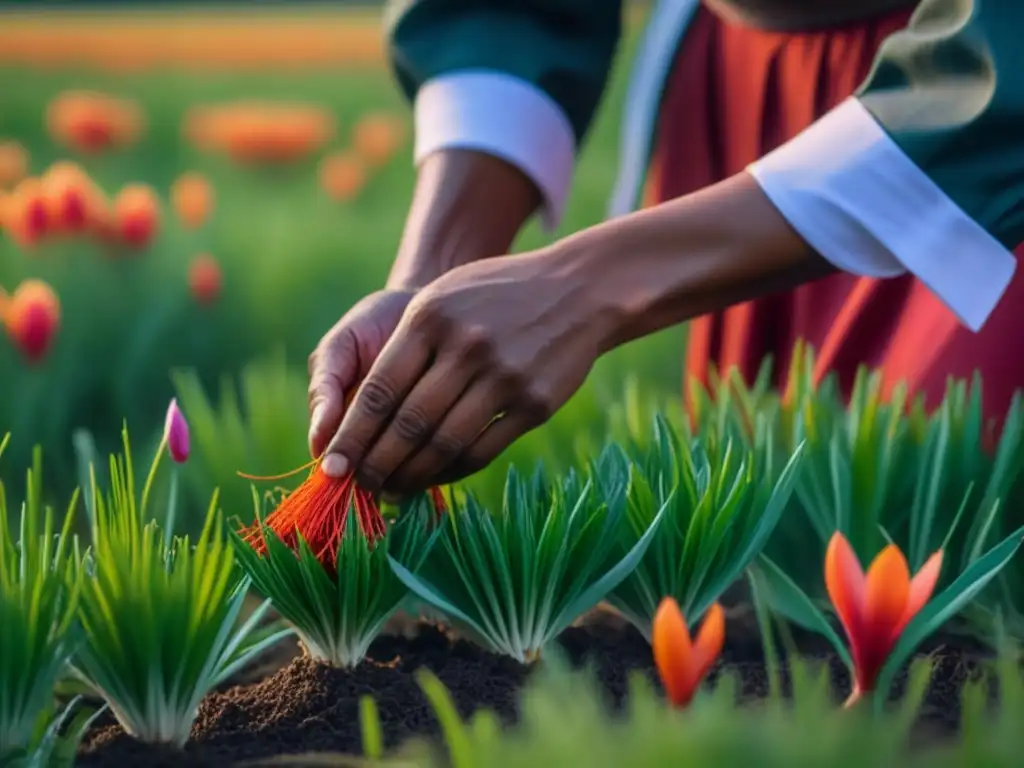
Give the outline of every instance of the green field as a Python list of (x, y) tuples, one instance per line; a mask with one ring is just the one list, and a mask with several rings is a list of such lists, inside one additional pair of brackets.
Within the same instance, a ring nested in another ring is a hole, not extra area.
[[(298, 378), (317, 339), (353, 302), (382, 283), (397, 244), (413, 180), (409, 146), (374, 176), (358, 200), (343, 205), (329, 200), (318, 185), (316, 158), (288, 168), (246, 169), (194, 149), (181, 136), (181, 121), (189, 106), (245, 98), (308, 102), (329, 107), (340, 126), (331, 148), (345, 146), (352, 123), (365, 112), (384, 109), (408, 116), (408, 110), (382, 67), (259, 72), (187, 68), (113, 73), (81, 67), (48, 69), (7, 64), (0, 69), (0, 139), (15, 139), (30, 150), (34, 174), (69, 154), (56, 145), (43, 127), (47, 103), (63, 89), (92, 89), (137, 99), (146, 112), (149, 130), (136, 147), (82, 160), (83, 167), (111, 193), (126, 182), (145, 181), (165, 196), (176, 175), (188, 169), (204, 172), (216, 186), (217, 204), (211, 223), (198, 233), (185, 233), (165, 209), (160, 237), (151, 250), (131, 260), (112, 261), (84, 246), (60, 245), (27, 255), (8, 240), (0, 240), (0, 284), (10, 291), (25, 277), (40, 277), (52, 283), (63, 303), (63, 322), (56, 348), (39, 368), (26, 368), (9, 344), (0, 343), (0, 432), (12, 431), (12, 442), (3, 462), (3, 476), (17, 486), (34, 444), (44, 445), (50, 486), (63, 492), (80, 479), (72, 445), (76, 429), (90, 432), (101, 455), (116, 447), (120, 422), (127, 419), (137, 440), (155, 434), (172, 389), (171, 370), (192, 369), (211, 392), (224, 376), (236, 376), (249, 361), (284, 352)], [(614, 175), (616, 133), (624, 77), (619, 71), (582, 158), (563, 233), (600, 221)], [(618, 393), (629, 374), (672, 393), (679, 391), (681, 336), (677, 330), (620, 351), (603, 361), (591, 384), (593, 391)], [(202, 250), (216, 255), (225, 270), (225, 288), (221, 300), (208, 310), (197, 307), (188, 295), (184, 276), (188, 259)], [(304, 402), (260, 403), (263, 419), (294, 420)], [(530, 248), (546, 241), (535, 227), (523, 235), (517, 248)], [(602, 412), (594, 406), (577, 410), (573, 419), (590, 418), (581, 411)], [(285, 455), (302, 455), (301, 444)], [(292, 386), (293, 398), (304, 397)]]

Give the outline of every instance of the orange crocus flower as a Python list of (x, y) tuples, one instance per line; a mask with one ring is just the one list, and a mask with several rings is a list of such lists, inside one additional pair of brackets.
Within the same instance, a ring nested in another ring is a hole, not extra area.
[(904, 555), (896, 545), (890, 544), (879, 553), (865, 573), (853, 549), (842, 533), (836, 532), (829, 543), (825, 563), (825, 578), (828, 594), (848, 639), (853, 663), (854, 688), (845, 705), (849, 707), (874, 688), (878, 674), (906, 626), (932, 596), (941, 571), (943, 555), (941, 551), (935, 552), (912, 578)]
[(367, 173), (364, 161), (355, 152), (339, 152), (326, 156), (320, 165), (320, 176), (321, 186), (328, 196), (337, 201), (347, 201), (356, 197), (365, 185), (367, 177)]
[(252, 101), (239, 101), (218, 106), (193, 108), (185, 118), (184, 133), (192, 144), (202, 149), (223, 152), (237, 161), (252, 163), (287, 163), (301, 160), (319, 149), (335, 134), (335, 119), (327, 109), (314, 105)]
[(404, 124), (397, 116), (385, 113), (370, 113), (359, 119), (353, 128), (352, 143), (357, 153), (370, 165), (381, 166), (388, 162), (400, 147), (404, 139), (405, 131)]
[(208, 219), (214, 206), (214, 194), (213, 187), (205, 176), (195, 171), (183, 173), (173, 184), (171, 190), (171, 202), (178, 219), (185, 228), (192, 230), (200, 228)]
[(48, 221), (54, 233), (75, 234), (84, 233), (92, 227), (101, 214), (101, 210), (105, 204), (103, 193), (82, 168), (73, 162), (63, 161), (54, 164), (46, 171), (41, 180), (43, 194), (47, 208)]
[(46, 283), (40, 280), (26, 280), (20, 285), (6, 302), (3, 319), (8, 335), (28, 362), (35, 363), (43, 359), (51, 348), (61, 320), (61, 309), (59, 300), (52, 288)]
[(673, 706), (681, 708), (689, 704), (705, 676), (720, 654), (724, 643), (725, 633), (724, 611), (718, 603), (713, 604), (707, 612), (696, 638), (692, 640), (686, 621), (676, 600), (667, 596), (662, 601), (654, 617), (652, 631), (652, 644), (655, 664), (669, 700)]
[(95, 92), (85, 91), (65, 91), (54, 98), (47, 110), (47, 123), (51, 136), (64, 145), (84, 153), (93, 153), (134, 143), (143, 130), (144, 118), (141, 108), (133, 101)]
[(213, 303), (220, 295), (223, 283), (223, 273), (218, 261), (209, 254), (201, 254), (193, 259), (188, 268), (188, 282), (190, 291), (194, 299), (201, 305), (208, 305)]
[(1, 141), (0, 146), (0, 189), (9, 189), (18, 183), (27, 175), (29, 163), (28, 153), (21, 144), (13, 141)]
[(52, 224), (42, 185), (38, 178), (28, 176), (4, 200), (4, 226), (11, 238), (23, 248), (33, 248), (49, 234)]
[(160, 214), (159, 202), (156, 193), (148, 185), (138, 183), (127, 185), (120, 190), (113, 203), (113, 215), (116, 232), (121, 243), (135, 249), (141, 249), (150, 245), (158, 230)]

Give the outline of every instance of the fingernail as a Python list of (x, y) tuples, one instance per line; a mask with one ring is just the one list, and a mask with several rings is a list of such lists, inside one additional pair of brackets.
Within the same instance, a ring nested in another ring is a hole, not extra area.
[(323, 416), (324, 407), (322, 405), (315, 407), (310, 419), (310, 432), (319, 431), (320, 424), (322, 420)]
[(337, 478), (345, 476), (348, 471), (348, 462), (346, 458), (339, 454), (333, 453), (327, 455), (321, 465), (322, 470), (328, 477)]

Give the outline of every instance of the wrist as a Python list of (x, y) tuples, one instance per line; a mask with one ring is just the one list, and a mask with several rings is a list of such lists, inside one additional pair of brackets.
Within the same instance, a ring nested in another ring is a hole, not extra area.
[(592, 227), (553, 246), (576, 268), (592, 276), (592, 304), (607, 330), (603, 351), (692, 318), (827, 275), (835, 269), (812, 251), (777, 211), (752, 178), (744, 173), (694, 194)]
[(452, 269), (470, 262), (508, 253), (521, 226), (539, 206), (540, 195), (535, 185), (515, 167), (491, 155), (467, 150), (442, 150), (427, 157), (420, 165), (412, 203), (396, 258), (386, 286), (391, 289), (418, 290)]

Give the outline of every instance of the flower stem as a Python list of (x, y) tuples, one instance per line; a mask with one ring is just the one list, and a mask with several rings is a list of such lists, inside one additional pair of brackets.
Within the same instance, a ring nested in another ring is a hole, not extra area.
[(174, 538), (174, 528), (176, 520), (176, 512), (178, 489), (178, 473), (175, 467), (171, 476), (171, 483), (169, 491), (167, 515), (165, 521), (165, 542), (167, 550), (170, 551)]
[(146, 519), (146, 511), (149, 497), (153, 483), (164, 452), (167, 447), (167, 438), (165, 434), (159, 444), (145, 483), (143, 489), (140, 505), (139, 515), (140, 521)]
[(844, 703), (843, 708), (848, 710), (853, 708), (862, 698), (862, 693), (859, 686), (855, 685), (851, 693)]

